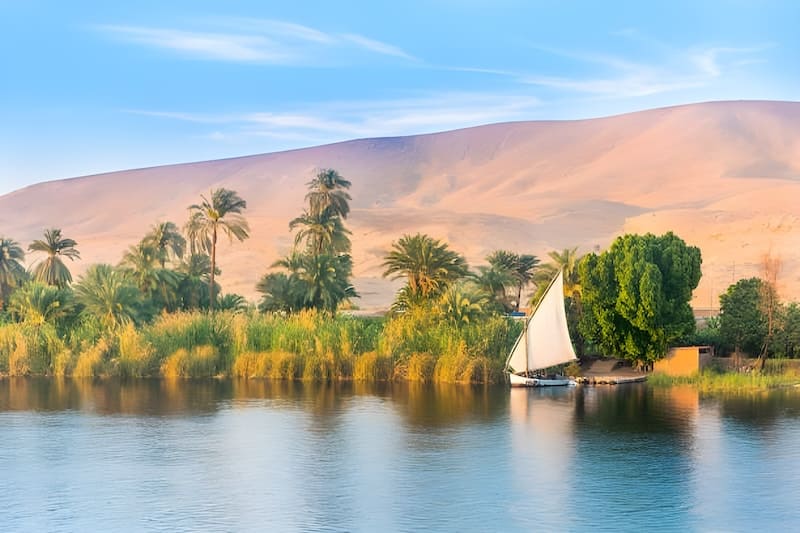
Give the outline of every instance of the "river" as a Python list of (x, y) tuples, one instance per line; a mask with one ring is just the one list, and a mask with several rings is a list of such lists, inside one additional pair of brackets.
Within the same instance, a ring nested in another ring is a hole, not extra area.
[(497, 387), (288, 383), (265, 381), (87, 381), (13, 378), (0, 380), (0, 531), (716, 531), (789, 530), (800, 525), (800, 389), (748, 395), (705, 396), (690, 388), (661, 389), (638, 385), (519, 390)]

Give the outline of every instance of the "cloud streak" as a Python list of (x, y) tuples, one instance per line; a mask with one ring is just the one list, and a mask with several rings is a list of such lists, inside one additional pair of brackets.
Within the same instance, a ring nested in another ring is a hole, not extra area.
[(497, 122), (531, 119), (541, 103), (537, 98), (522, 94), (472, 93), (442, 93), (403, 99), (331, 102), (305, 105), (301, 108), (272, 112), (257, 111), (242, 113), (196, 113), (169, 111), (129, 110), (125, 112), (157, 118), (204, 124), (213, 127), (213, 131), (204, 135), (208, 138), (229, 142), (237, 138), (264, 137), (310, 143), (324, 143), (366, 137), (398, 136), (440, 131)]
[[(377, 56), (391, 57), (408, 61), (417, 61), (413, 56), (397, 46), (354, 33), (327, 33), (311, 27), (284, 21), (267, 19), (225, 18), (213, 21), (213, 30), (207, 30), (106, 24), (94, 26), (95, 30), (117, 41), (173, 52), (185, 57), (202, 60), (268, 64), (277, 65), (314, 65), (324, 59), (346, 60), (355, 53), (365, 53)], [(201, 26), (210, 26), (212, 21), (199, 21)]]
[(532, 48), (548, 54), (566, 58), (581, 64), (606, 69), (606, 74), (599, 76), (559, 76), (515, 73), (515, 77), (522, 83), (554, 89), (605, 97), (617, 98), (638, 97), (705, 87), (722, 77), (732, 69), (756, 62), (753, 55), (772, 46), (764, 45), (748, 47), (728, 47), (712, 46), (675, 49), (654, 40), (645, 38), (633, 30), (626, 30), (616, 35), (648, 44), (649, 48), (656, 51), (657, 57), (645, 62), (603, 53), (575, 51), (532, 45)]

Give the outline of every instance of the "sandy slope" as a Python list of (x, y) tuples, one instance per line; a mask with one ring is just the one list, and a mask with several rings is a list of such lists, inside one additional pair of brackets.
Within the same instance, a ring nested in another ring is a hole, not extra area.
[(492, 249), (505, 248), (544, 256), (548, 250), (578, 245), (583, 252), (603, 248), (621, 232), (663, 232), (671, 229), (703, 251), (704, 277), (694, 297), (696, 307), (715, 305), (719, 294), (734, 279), (757, 273), (761, 256), (768, 251), (782, 258), (781, 290), (784, 297), (800, 299), (800, 102), (716, 102), (676, 107), (582, 121), (505, 123), (421, 136), (359, 140), (299, 150), (231, 159), (126, 171), (38, 184), (0, 197), (0, 233), (26, 244), (53, 225), (77, 240), (84, 259), (72, 269), (79, 274), (90, 262), (117, 262), (126, 247), (134, 243), (158, 220), (186, 221), (186, 207), (215, 186), (236, 189), (247, 202), (252, 238), (220, 252), (223, 290), (256, 297), (253, 286), (269, 265), (292, 246), (287, 222), (302, 211), (305, 185), (317, 167), (333, 167), (352, 182), (353, 210), (347, 223), (353, 232), (356, 283), (365, 309), (388, 305), (397, 284), (381, 279), (381, 262), (392, 241), (407, 232), (423, 232), (444, 239), (476, 265)]

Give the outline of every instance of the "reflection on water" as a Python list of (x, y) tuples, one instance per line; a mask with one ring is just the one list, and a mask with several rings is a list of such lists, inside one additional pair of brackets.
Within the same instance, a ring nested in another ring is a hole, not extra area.
[(359, 531), (704, 530), (788, 529), (800, 518), (795, 496), (800, 493), (800, 392), (795, 389), (743, 396), (704, 396), (690, 388), (652, 389), (645, 385), (540, 389), (352, 383), (316, 384), (280, 381), (60, 380), (0, 379), (0, 427), (5, 445), (0, 448), (0, 530), (47, 531), (131, 530), (280, 531), (333, 530)]

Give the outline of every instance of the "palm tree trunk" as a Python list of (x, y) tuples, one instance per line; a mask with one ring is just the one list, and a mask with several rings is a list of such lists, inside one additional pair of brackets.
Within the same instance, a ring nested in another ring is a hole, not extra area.
[(217, 228), (214, 226), (212, 234), (211, 259), (211, 263), (210, 284), (209, 288), (210, 302), (210, 311), (213, 312), (214, 310), (215, 298), (214, 292), (215, 284), (215, 274), (217, 234)]

